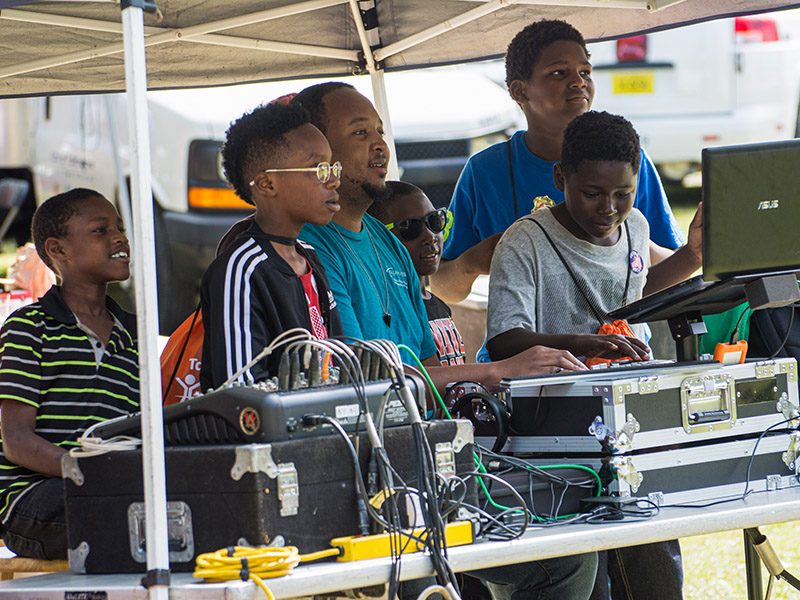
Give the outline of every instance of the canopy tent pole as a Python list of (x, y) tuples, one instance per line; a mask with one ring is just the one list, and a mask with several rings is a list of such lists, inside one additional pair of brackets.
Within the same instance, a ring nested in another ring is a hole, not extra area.
[(390, 150), (390, 154), (387, 177), (387, 180), (399, 180), (400, 176), (395, 143), (393, 135), (385, 83), (384, 72), (381, 68), (371, 72), (370, 73), (374, 99), (377, 110), (382, 119), (384, 127), (386, 143)]
[[(170, 29), (150, 28), (158, 31), (147, 36), (143, 45), (147, 46), (182, 41), (189, 41), (196, 37), (202, 43), (305, 55), (326, 56), (330, 58), (345, 60), (355, 60), (355, 53), (347, 49), (329, 48), (264, 40), (250, 40), (223, 35), (213, 36), (214, 32), (275, 19), (347, 3), (349, 0), (310, 0), (294, 5), (269, 9), (255, 13), (192, 26), (181, 29)], [(124, 51), (124, 44), (115, 42), (50, 58), (40, 59), (0, 69), (0, 78), (13, 76), (120, 53)], [(54, 15), (35, 15), (25, 18), (26, 11), (17, 10), (7, 17), (11, 20), (36, 23), (43, 22), (59, 26), (59, 17)], [(64, 26), (77, 23), (73, 19), (62, 22)], [(109, 25), (101, 25), (98, 30), (105, 31), (109, 30)], [(81, 23), (79, 28), (90, 29), (86, 23)], [(143, 25), (141, 31), (144, 36)]]
[(376, 109), (382, 120), (385, 134), (384, 138), (389, 150), (389, 159), (387, 179), (392, 180), (399, 180), (400, 176), (396, 153), (396, 147), (392, 129), (384, 76), (384, 72), (375, 61), (372, 47), (380, 47), (380, 41), (375, 4), (375, 0), (349, 0), (354, 21), (362, 48), (370, 77), (373, 91), (373, 97)]
[[(148, 26), (143, 29), (148, 36), (170, 32), (174, 34), (173, 42), (190, 42), (265, 51), (321, 57), (358, 62), (359, 56), (356, 50), (342, 49), (305, 44), (281, 42), (211, 33), (189, 35), (183, 30)], [(0, 19), (35, 24), (69, 28), (108, 33), (123, 33), (121, 24), (109, 21), (12, 9), (4, 9), (0, 15)], [(118, 45), (119, 53), (123, 46)]]
[(142, 414), (142, 456), (144, 480), (145, 529), (147, 557), (147, 574), (142, 582), (148, 588), (150, 600), (169, 600), (169, 564), (167, 510), (160, 366), (157, 340), (158, 324), (158, 301), (156, 286), (143, 284), (156, 271), (153, 204), (151, 184), (150, 146), (146, 92), (147, 88), (143, 17), (144, 0), (121, 0), (123, 26), (126, 90), (128, 98), (128, 120), (132, 174), (132, 204), (134, 219), (138, 226), (134, 228), (134, 245), (138, 253), (133, 259), (140, 367), (140, 398)]
[[(109, 127), (109, 133), (111, 146), (114, 150), (112, 153), (115, 173), (117, 178), (117, 202), (120, 214), (127, 230), (132, 231), (134, 222), (132, 217), (130, 191), (128, 185), (125, 175), (123, 171), (119, 151), (120, 146), (117, 131), (117, 122), (116, 113), (113, 106), (111, 95), (104, 95), (104, 101)], [(136, 251), (135, 240), (129, 240), (130, 252), (131, 256), (136, 256)], [(120, 284), (124, 289), (128, 290), (131, 286), (133, 280), (130, 278)]]

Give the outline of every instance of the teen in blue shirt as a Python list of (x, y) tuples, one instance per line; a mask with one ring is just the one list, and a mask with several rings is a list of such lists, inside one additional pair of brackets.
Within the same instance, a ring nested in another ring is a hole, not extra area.
[[(560, 156), (563, 131), (572, 119), (590, 109), (595, 96), (588, 51), (581, 33), (564, 21), (542, 20), (530, 25), (517, 34), (509, 46), (506, 58), (506, 82), (512, 97), (520, 106), (526, 117), (528, 129), (515, 134), (509, 141), (497, 144), (472, 157), (466, 165), (457, 185), (450, 207), (454, 217), (453, 229), (444, 247), (441, 268), (431, 280), (432, 291), (447, 302), (458, 302), (467, 296), (478, 274), (488, 274), (493, 251), (501, 234), (518, 218), (530, 214), (536, 198), (546, 196), (557, 204), (565, 198), (553, 185), (553, 168)], [(650, 226), (651, 239), (660, 246), (674, 250), (683, 244), (683, 236), (671, 212), (662, 184), (649, 157), (642, 151), (637, 194), (634, 206), (644, 214)], [(662, 249), (652, 257), (654, 263), (668, 255), (670, 251)]]

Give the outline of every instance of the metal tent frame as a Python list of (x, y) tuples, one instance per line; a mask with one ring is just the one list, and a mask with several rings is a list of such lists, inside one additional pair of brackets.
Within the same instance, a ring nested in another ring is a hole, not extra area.
[[(207, 86), (291, 78), (369, 73), (377, 107), (386, 124), (389, 143), (393, 146), (383, 72), (498, 57), (521, 24), (540, 18), (564, 18), (581, 30), (588, 41), (608, 39), (736, 15), (800, 7), (800, 2), (784, 0), (299, 0), (242, 0), (235, 2), (188, 0), (160, 0), (157, 5), (145, 0), (109, 0), (32, 2), (24, 0), (0, 0), (0, 98), (71, 93), (126, 91), (133, 172), (131, 177), (135, 248), (134, 281), (143, 283), (156, 267), (146, 94), (149, 76), (152, 89)], [(135, 285), (138, 316), (143, 434), (148, 582), (150, 599), (167, 599), (169, 592), (165, 466), (157, 336), (157, 298), (155, 286)], [(394, 152), (389, 172), (398, 173)], [(306, 43), (309, 36), (321, 43)]]

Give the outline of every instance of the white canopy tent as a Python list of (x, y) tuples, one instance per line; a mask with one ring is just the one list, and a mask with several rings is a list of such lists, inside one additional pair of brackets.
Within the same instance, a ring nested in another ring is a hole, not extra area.
[[(574, 24), (589, 41), (620, 37), (730, 16), (800, 7), (799, 1), (779, 0), (236, 0), (158, 0), (158, 10), (143, 0), (108, 0), (31, 2), (22, 0), (0, 0), (0, 97), (127, 91), (130, 98), (128, 118), (132, 153), (132, 194), (135, 256), (134, 281), (143, 283), (155, 270), (154, 231), (145, 89), (200, 87), (260, 81), (370, 73), (378, 109), (388, 123), (388, 111), (382, 73), (501, 56), (512, 36), (528, 22), (543, 18), (561, 18)], [(150, 598), (168, 597), (168, 563), (166, 501), (157, 334), (157, 300), (155, 286), (136, 285), (138, 313), (148, 554), (147, 569), (151, 576)]]

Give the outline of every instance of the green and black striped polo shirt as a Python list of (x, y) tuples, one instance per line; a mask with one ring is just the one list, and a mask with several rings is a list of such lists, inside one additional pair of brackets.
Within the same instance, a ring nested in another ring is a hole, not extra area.
[[(99, 365), (89, 336), (78, 326), (76, 318), (63, 300), (58, 286), (53, 286), (38, 302), (18, 309), (6, 321), (0, 333), (0, 419), (3, 406), (10, 401), (24, 402), (37, 408), (36, 434), (56, 445), (67, 449), (78, 446), (77, 439), (91, 424), (139, 411), (139, 368), (135, 316), (121, 309), (111, 298), (107, 298), (107, 308), (118, 319)], [(7, 522), (15, 504), (33, 484), (44, 480), (48, 477), (13, 464), (0, 452), (0, 521)]]

